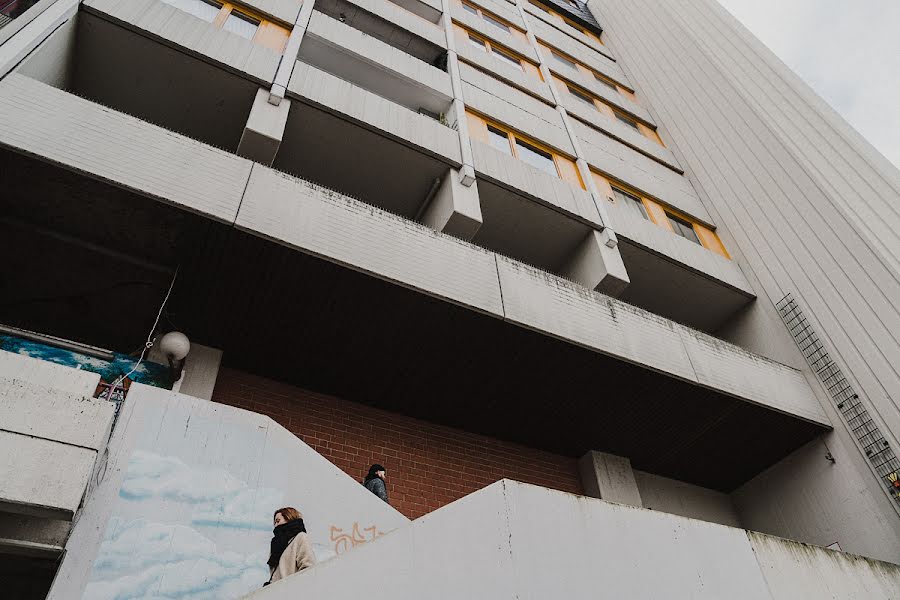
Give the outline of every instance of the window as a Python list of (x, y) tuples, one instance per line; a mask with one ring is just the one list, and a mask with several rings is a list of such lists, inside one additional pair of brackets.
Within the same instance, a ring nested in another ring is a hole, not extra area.
[(666, 212), (666, 215), (676, 234), (686, 239), (699, 245), (702, 245), (693, 225), (689, 222)]
[(614, 91), (618, 92), (618, 89), (616, 85), (598, 74), (594, 73), (594, 78), (600, 83)]
[(623, 203), (624, 206), (634, 214), (639, 216), (645, 220), (651, 221), (642, 200), (639, 197), (615, 187), (612, 187), (615, 199)]
[(640, 132), (640, 129), (636, 121), (630, 117), (616, 111), (615, 114), (617, 120), (627, 125), (632, 128), (636, 131)]
[(215, 20), (222, 7), (221, 3), (210, 0), (162, 0), (165, 2), (183, 11), (193, 15), (211, 23)]
[(492, 52), (495, 56), (508, 63), (515, 66), (519, 69), (524, 71), (521, 61), (516, 57), (500, 49), (495, 46), (492, 46)]
[(472, 14), (480, 17), (478, 9), (470, 4), (464, 2), (462, 5), (463, 9)]
[(521, 140), (516, 137), (515, 141), (519, 158), (525, 162), (545, 172), (559, 178), (559, 174), (551, 154)]
[(232, 9), (231, 13), (229, 14), (222, 27), (225, 30), (236, 34), (248, 39), (253, 39), (261, 22), (239, 11)]
[(508, 155), (512, 156), (512, 152), (508, 133), (495, 127), (489, 125), (487, 126), (489, 139), (491, 146), (500, 151)]
[(553, 51), (550, 52), (556, 60), (561, 63), (573, 69), (577, 69), (577, 63), (568, 58), (561, 55)]
[(535, 7), (544, 12), (551, 15), (553, 14), (548, 8), (543, 5), (533, 1), (530, 3)]
[(468, 37), (471, 45), (487, 53), (487, 46), (485, 41), (480, 39), (481, 38), (473, 37), (470, 33)]
[(495, 18), (483, 12), (482, 18), (489, 23), (509, 33), (510, 29), (506, 23), (502, 22)]
[(583, 92), (572, 87), (567, 85), (567, 89), (571, 94), (584, 103), (588, 104), (597, 111), (597, 107), (594, 103), (593, 98)]

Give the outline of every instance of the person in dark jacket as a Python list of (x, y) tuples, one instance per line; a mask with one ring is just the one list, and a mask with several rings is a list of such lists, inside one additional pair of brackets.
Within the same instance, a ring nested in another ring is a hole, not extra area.
[(316, 564), (316, 558), (301, 515), (294, 507), (286, 507), (278, 510), (274, 513), (274, 524), (273, 537), (271, 541), (270, 556), (267, 562), (270, 570), (270, 580), (264, 586)]
[(385, 467), (379, 464), (373, 464), (370, 468), (363, 483), (366, 488), (385, 502), (389, 503), (385, 482), (386, 472)]

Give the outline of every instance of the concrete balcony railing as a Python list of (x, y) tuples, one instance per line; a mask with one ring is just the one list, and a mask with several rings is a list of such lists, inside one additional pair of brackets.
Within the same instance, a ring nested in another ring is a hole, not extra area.
[(583, 64), (623, 84), (628, 87), (632, 87), (623, 71), (616, 61), (609, 58), (604, 54), (594, 51), (589, 47), (576, 41), (539, 17), (529, 16), (529, 22), (537, 39), (543, 41), (550, 46), (556, 48), (573, 57)]
[[(567, 436), (530, 439), (527, 423), (506, 433), (522, 443), (554, 446), (552, 450), (573, 455), (600, 435), (612, 452), (632, 457), (638, 469), (728, 491), (829, 426), (828, 421), (801, 372), (547, 273), (303, 180), (291, 177), (13, 73), (0, 82), (0, 119), (11, 125), (0, 132), (0, 144), (21, 154), (44, 157), (43, 169), (61, 168), (125, 190), (109, 200), (108, 212), (129, 214), (135, 201), (150, 210), (185, 212), (221, 228), (237, 230), (234, 244), (248, 245), (245, 250), (215, 250), (211, 235), (209, 262), (197, 255), (185, 275), (200, 295), (183, 297), (184, 316), (212, 337), (206, 344), (227, 350), (236, 343), (225, 323), (248, 323), (263, 341), (300, 327), (306, 339), (302, 349), (292, 345), (289, 355), (310, 363), (304, 373), (324, 377), (333, 370), (316, 362), (331, 359), (329, 325), (314, 331), (284, 319), (316, 314), (325, 323), (333, 310), (343, 325), (382, 342), (418, 329), (396, 328), (397, 319), (424, 319), (434, 331), (452, 331), (392, 345), (389, 364), (381, 364), (368, 343), (340, 349), (360, 373), (360, 381), (389, 383), (393, 378), (362, 371), (416, 363), (418, 369), (464, 369), (466, 378), (445, 377), (433, 403), (410, 403), (410, 412), (454, 407), (449, 398), (471, 397), (478, 412), (493, 406), (479, 401), (483, 394), (511, 394), (531, 406), (532, 423), (583, 415), (576, 421), (555, 424)], [(420, 137), (413, 143), (436, 150), (434, 135), (419, 124), (396, 125), (391, 106), (440, 129), (452, 130), (386, 100), (358, 102), (359, 93), (328, 74), (295, 70), (298, 123), (312, 137), (322, 128), (332, 136), (365, 135), (365, 127), (335, 130), (324, 105), (361, 123), (380, 122), (395, 128), (393, 152), (409, 144), (407, 128)], [(303, 286), (279, 286), (275, 296), (255, 285), (253, 313), (241, 312), (242, 302), (211, 306), (202, 299), (229, 294), (214, 288), (255, 278), (262, 266), (257, 260), (233, 265), (222, 263), (224, 253), (239, 261), (262, 252), (282, 252), (277, 280), (304, 281)], [(404, 176), (395, 190), (387, 179), (373, 187), (375, 176), (354, 164), (352, 179), (362, 182), (360, 197), (401, 201), (410, 180)], [(334, 285), (349, 285), (359, 293), (328, 296), (328, 306), (318, 306), (319, 295), (284, 296), (317, 285), (321, 276)], [(576, 215), (593, 207), (590, 196), (561, 181), (569, 196), (567, 210)], [(767, 448), (749, 448), (747, 423), (772, 429)], [(551, 411), (541, 386), (552, 384), (553, 392), (578, 404), (565, 412)], [(391, 295), (376, 313), (355, 311), (343, 302), (373, 301)], [(513, 361), (480, 360), (471, 354), (482, 349), (517, 355)], [(533, 221), (545, 228), (590, 227), (574, 217), (558, 221)], [(278, 319), (270, 319), (275, 308), (262, 306), (270, 297), (295, 307)], [(416, 151), (378, 167), (409, 170)], [(241, 336), (246, 356), (273, 351)], [(487, 413), (479, 423), (507, 429), (509, 421)], [(504, 233), (534, 247), (538, 240), (514, 228)], [(670, 425), (643, 431), (661, 413)], [(595, 393), (603, 381), (617, 389), (613, 396)], [(320, 381), (341, 394), (345, 379)], [(508, 213), (508, 221), (524, 223), (529, 212)], [(174, 216), (148, 217), (146, 223), (169, 223)], [(461, 391), (468, 381), (482, 381), (477, 390)], [(442, 152), (453, 153), (455, 137), (450, 136)], [(321, 177), (328, 164), (308, 164)], [(679, 443), (685, 434), (697, 439), (687, 446)], [(722, 446), (714, 454), (707, 451), (713, 440)], [(76, 224), (82, 221), (63, 215), (54, 218)], [(60, 200), (56, 210), (75, 209)], [(409, 390), (408, 398), (422, 398), (418, 390)], [(275, 353), (266, 359), (270, 363), (284, 359)], [(348, 139), (355, 146), (369, 138)], [(623, 384), (621, 377), (642, 385)], [(567, 251), (555, 246), (544, 252)], [(422, 382), (434, 380), (423, 372)]]

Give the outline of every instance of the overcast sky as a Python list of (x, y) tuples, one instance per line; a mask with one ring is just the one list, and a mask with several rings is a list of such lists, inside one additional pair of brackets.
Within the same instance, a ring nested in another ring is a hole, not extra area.
[(734, 15), (809, 84), (882, 153), (896, 165), (900, 167), (900, 0), (718, 0)]

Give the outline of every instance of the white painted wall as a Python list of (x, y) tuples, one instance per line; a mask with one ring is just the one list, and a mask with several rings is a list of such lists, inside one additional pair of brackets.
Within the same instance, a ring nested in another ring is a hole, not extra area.
[(274, 509), (291, 505), (301, 510), (320, 562), (407, 524), (408, 520), (271, 419), (262, 415), (165, 390), (134, 383), (130, 390), (109, 448), (107, 464), (66, 545), (66, 552), (49, 597), (53, 599), (101, 599), (125, 597), (236, 598), (262, 585), (268, 577), (267, 560)]
[(554, 598), (581, 600), (733, 599), (772, 600), (787, 598), (894, 598), (900, 579), (900, 567), (719, 525), (643, 509), (618, 505), (505, 480), (457, 501), (348, 556), (288, 578), (250, 596), (254, 600), (306, 598), (355, 599), (362, 594), (373, 600), (454, 600), (468, 598), (532, 600)]

